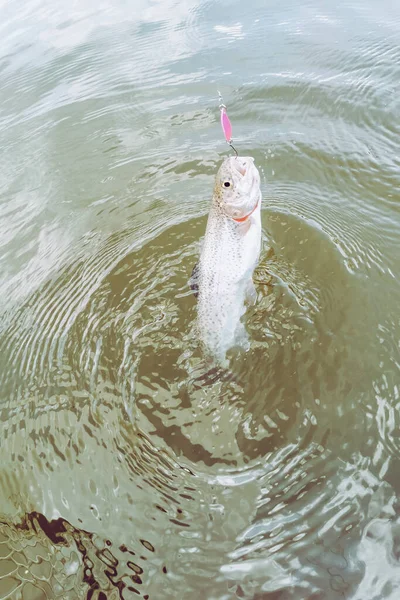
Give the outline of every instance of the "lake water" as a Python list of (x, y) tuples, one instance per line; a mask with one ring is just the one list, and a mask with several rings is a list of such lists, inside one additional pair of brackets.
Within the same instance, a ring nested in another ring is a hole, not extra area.
[[(66, 599), (335, 600), (398, 600), (400, 595), (400, 1), (396, 0), (251, 0), (136, 0), (51, 2), (47, 0), (0, 1), (0, 143), (0, 599)], [(222, 158), (230, 153), (219, 125), (218, 89), (227, 105), (239, 153), (253, 156), (262, 176), (263, 252), (255, 277), (259, 299), (245, 316), (252, 347), (231, 358), (232, 377), (206, 370), (194, 329), (196, 300), (187, 284), (205, 231), (214, 177)]]

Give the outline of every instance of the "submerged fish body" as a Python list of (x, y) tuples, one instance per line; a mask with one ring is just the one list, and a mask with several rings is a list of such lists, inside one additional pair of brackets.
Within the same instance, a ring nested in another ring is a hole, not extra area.
[(207, 353), (220, 362), (225, 362), (227, 350), (237, 345), (243, 345), (247, 338), (241, 318), (245, 312), (245, 300), (254, 300), (255, 292), (252, 275), (260, 254), (261, 244), (261, 221), (260, 214), (261, 202), (260, 177), (252, 157), (230, 157), (225, 159), (217, 173), (211, 207), (208, 219), (205, 236), (195, 276), (195, 283), (198, 288), (198, 315), (197, 324), (199, 337)]

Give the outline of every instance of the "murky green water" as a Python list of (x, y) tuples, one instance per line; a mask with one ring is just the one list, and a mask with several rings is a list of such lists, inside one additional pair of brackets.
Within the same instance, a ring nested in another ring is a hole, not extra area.
[[(219, 1), (55, 2), (30, 0), (22, 4), (5, 0), (0, 5), (0, 284), (0, 599), (82, 599), (327, 600), (397, 600), (400, 596), (400, 191), (400, 3), (396, 0)], [(194, 329), (196, 302), (187, 284), (205, 227), (214, 175), (226, 150), (219, 124), (217, 89), (221, 90), (233, 124), (236, 144), (241, 153), (253, 155), (262, 177), (263, 256), (256, 274), (259, 301), (246, 315), (251, 349), (232, 359), (233, 381), (205, 371)]]

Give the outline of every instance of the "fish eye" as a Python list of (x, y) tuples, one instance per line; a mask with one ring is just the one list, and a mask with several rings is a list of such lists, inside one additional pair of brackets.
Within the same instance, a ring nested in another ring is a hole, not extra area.
[(223, 185), (224, 185), (225, 188), (229, 188), (231, 185), (231, 184), (229, 181), (225, 181)]

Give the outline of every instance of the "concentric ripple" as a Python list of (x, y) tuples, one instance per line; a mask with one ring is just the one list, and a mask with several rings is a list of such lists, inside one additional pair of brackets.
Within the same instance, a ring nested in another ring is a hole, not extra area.
[[(16, 10), (10, 2), (0, 6), (0, 132), (4, 153), (0, 182), (0, 310), (0, 597), (8, 600), (51, 598), (101, 600), (145, 598), (228, 600), (399, 600), (400, 359), (399, 210), (398, 96), (400, 11), (394, 3), (265, 3), (258, 0), (244, 11), (241, 2), (139, 2), (134, 11), (119, 3), (104, 2), (95, 9), (86, 1), (58, 8), (45, 0), (30, 1)], [(218, 121), (217, 89), (224, 93), (239, 151), (253, 155), (263, 177), (263, 251), (254, 278), (259, 298), (244, 317), (251, 341), (249, 352), (232, 352), (229, 370), (206, 363), (195, 334), (196, 300), (188, 284), (205, 228), (214, 175), (224, 153)]]

